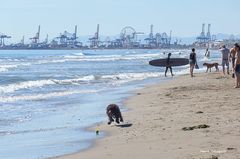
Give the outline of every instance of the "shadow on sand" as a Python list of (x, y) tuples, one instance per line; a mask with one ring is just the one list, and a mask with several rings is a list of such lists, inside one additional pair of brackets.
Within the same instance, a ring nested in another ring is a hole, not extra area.
[(130, 127), (134, 124), (128, 123), (124, 124), (120, 124), (115, 126), (123, 128)]

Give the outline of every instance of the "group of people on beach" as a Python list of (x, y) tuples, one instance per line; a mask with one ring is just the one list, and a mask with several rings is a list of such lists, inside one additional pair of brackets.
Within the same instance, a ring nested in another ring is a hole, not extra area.
[[(236, 76), (236, 83), (235, 88), (240, 88), (240, 47), (238, 43), (235, 43), (233, 47), (234, 48), (229, 49), (224, 45), (222, 45), (219, 49), (222, 54), (222, 70), (225, 77), (226, 73), (226, 70), (227, 69), (227, 73), (228, 75), (230, 74), (229, 67), (230, 62), (232, 66), (232, 77), (235, 78)], [(197, 59), (196, 55), (195, 48), (192, 48), (192, 52), (190, 54), (189, 59), (190, 69), (190, 73), (191, 77), (194, 77), (193, 74), (194, 67), (195, 69), (197, 65)], [(207, 48), (205, 55), (208, 59), (210, 56), (210, 52)], [(225, 65), (226, 67), (226, 69), (225, 70)]]

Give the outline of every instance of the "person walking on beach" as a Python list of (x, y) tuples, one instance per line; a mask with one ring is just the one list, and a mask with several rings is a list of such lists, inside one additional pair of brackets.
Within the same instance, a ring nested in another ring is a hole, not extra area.
[(232, 78), (236, 77), (235, 76), (235, 69), (234, 71), (235, 63), (235, 58), (237, 51), (237, 47), (238, 47), (240, 46), (236, 43), (235, 43), (233, 48), (230, 49), (230, 56), (229, 60), (232, 64)]
[(171, 53), (169, 53), (168, 56), (167, 61), (167, 65), (165, 71), (165, 77), (167, 77), (167, 75), (166, 75), (169, 67), (172, 77), (173, 76), (174, 76), (172, 72), (172, 67), (170, 65), (170, 59)]
[(237, 45), (235, 45), (236, 49), (235, 63), (234, 67), (236, 78), (236, 84), (235, 88), (240, 88), (240, 47), (237, 43)]
[(195, 66), (197, 62), (195, 50), (195, 48), (192, 48), (192, 53), (191, 51), (189, 59), (190, 69), (190, 74), (192, 78), (193, 76), (193, 71)]
[(208, 48), (206, 50), (205, 57), (210, 58), (210, 52)]
[(221, 48), (220, 46), (220, 50), (222, 54), (222, 66), (224, 76), (225, 74), (225, 64), (227, 68), (227, 74), (229, 74), (229, 60), (230, 50), (227, 48), (226, 47), (224, 44)]

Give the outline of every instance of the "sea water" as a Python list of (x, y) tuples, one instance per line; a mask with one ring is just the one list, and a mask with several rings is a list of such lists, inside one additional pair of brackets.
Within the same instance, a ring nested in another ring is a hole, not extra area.
[[(126, 110), (122, 102), (126, 98), (132, 95), (134, 90), (141, 88), (148, 84), (170, 79), (170, 72), (167, 78), (164, 77), (164, 68), (149, 66), (148, 61), (154, 59), (167, 57), (167, 52), (172, 52), (172, 57), (189, 57), (190, 50), (82, 50), (13, 50), (9, 51), (1, 49), (0, 54), (0, 158), (7, 159), (39, 159), (62, 155), (79, 151), (87, 148), (91, 146), (93, 140), (99, 137), (93, 132), (87, 131), (86, 128), (99, 122), (103, 121), (107, 123), (107, 119), (105, 113), (106, 106), (111, 103), (115, 103), (119, 105), (123, 111)], [(188, 65), (173, 68), (175, 76), (181, 75), (189, 72)], [(199, 60), (200, 71), (204, 69), (200, 65), (208, 59), (204, 59), (204, 50), (200, 50), (197, 55)], [(220, 61), (220, 55), (216, 50), (212, 55), (211, 61)]]

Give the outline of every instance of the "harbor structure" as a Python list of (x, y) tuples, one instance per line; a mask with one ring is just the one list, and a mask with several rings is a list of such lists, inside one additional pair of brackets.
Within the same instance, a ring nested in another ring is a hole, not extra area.
[(150, 26), (150, 32), (148, 37), (144, 39), (146, 42), (145, 47), (148, 48), (166, 48), (170, 47), (171, 41), (171, 36), (172, 32), (171, 30), (169, 35), (165, 32), (161, 33), (157, 33), (154, 35), (153, 31), (153, 27), (155, 26), (151, 25)]
[(99, 47), (101, 42), (99, 36), (99, 24), (97, 24), (97, 30), (94, 35), (93, 37), (89, 38), (90, 44), (90, 48), (98, 48)]
[[(61, 33), (56, 37), (51, 40), (47, 34), (45, 39), (42, 41), (40, 40), (41, 32), (41, 27), (39, 24), (37, 31), (34, 36), (30, 38), (30, 43), (26, 43), (24, 35), (18, 43), (8, 44), (10, 42), (4, 40), (12, 38), (12, 37), (6, 34), (0, 33), (0, 49), (136, 49), (150, 49), (173, 48), (187, 48), (191, 47), (206, 48), (215, 48), (223, 43), (227, 45), (231, 45), (233, 41), (238, 42), (239, 40), (232, 35), (228, 39), (224, 39), (221, 41), (217, 40), (217, 37), (211, 33), (211, 24), (207, 24), (207, 30), (204, 22), (202, 25), (202, 30), (198, 36), (196, 37), (196, 41), (192, 44), (185, 45), (181, 43), (181, 39), (174, 38), (175, 41), (172, 44), (172, 31), (170, 31), (168, 35), (166, 32), (154, 32), (154, 26), (155, 25), (151, 24), (149, 34), (145, 35), (144, 32), (135, 31), (137, 30), (131, 26), (126, 26), (121, 29), (119, 35), (115, 37), (103, 36), (102, 37), (100, 35), (100, 26), (98, 23), (95, 34), (87, 39), (87, 43), (82, 43), (80, 38), (77, 34), (78, 30), (78, 26), (76, 24), (73, 32), (65, 31)], [(100, 40), (100, 37), (104, 40)]]
[(65, 30), (62, 34), (61, 32), (59, 36), (54, 38), (51, 42), (49, 46), (51, 48), (81, 48), (82, 46), (82, 42), (79, 41), (79, 37), (77, 35), (77, 25), (75, 25), (74, 31), (75, 32), (71, 33)]

